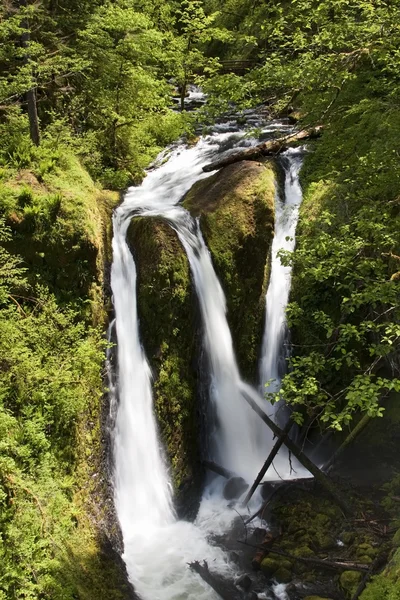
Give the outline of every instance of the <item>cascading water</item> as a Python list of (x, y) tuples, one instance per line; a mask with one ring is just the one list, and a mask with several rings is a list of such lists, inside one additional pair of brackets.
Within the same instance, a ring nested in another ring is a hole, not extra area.
[[(291, 283), (291, 266), (283, 266), (278, 255), (279, 250), (293, 251), (295, 244), (295, 234), (299, 213), (299, 209), (302, 199), (302, 193), (298, 177), (302, 162), (302, 150), (288, 150), (281, 157), (285, 172), (284, 193), (284, 199), (280, 198), (279, 192), (276, 194), (275, 211), (275, 232), (272, 247), (271, 269), (270, 280), (266, 296), (266, 309), (265, 326), (262, 347), (262, 354), (260, 362), (260, 388), (262, 394), (279, 390), (282, 377), (285, 373), (287, 353), (285, 349), (286, 319), (285, 314), (288, 302)], [(273, 380), (266, 389), (265, 383)]]
[[(267, 430), (259, 431), (263, 426), (241, 397), (240, 391), (245, 384), (241, 382), (232, 346), (232, 341), (225, 314), (225, 299), (197, 224), (183, 208), (175, 205), (193, 183), (203, 177), (202, 166), (209, 161), (232, 134), (223, 127), (219, 134), (203, 139), (193, 148), (179, 147), (172, 151), (167, 162), (149, 173), (140, 187), (131, 189), (114, 215), (113, 263), (111, 280), (116, 318), (116, 331), (118, 343), (117, 401), (118, 407), (114, 432), (115, 502), (124, 540), (124, 557), (130, 578), (143, 600), (198, 600), (214, 597), (208, 586), (188, 569), (187, 563), (196, 560), (205, 560), (219, 573), (232, 575), (234, 570), (223, 551), (207, 542), (208, 534), (225, 531), (237, 513), (227, 508), (221, 498), (205, 494), (195, 525), (176, 520), (173, 510), (169, 477), (159, 440), (153, 410), (150, 369), (140, 343), (136, 295), (136, 267), (126, 241), (126, 234), (130, 220), (135, 215), (162, 216), (175, 228), (187, 252), (200, 303), (205, 332), (205, 342), (210, 364), (212, 387), (210, 395), (215, 406), (219, 424), (213, 447), (216, 459), (228, 468), (249, 480), (254, 478), (265, 457), (270, 441)], [(241, 144), (236, 134), (235, 144)]]
[(267, 437), (265, 437), (265, 425), (243, 399), (240, 389), (241, 381), (234, 353), (231, 334), (226, 317), (226, 306), (224, 293), (213, 268), (209, 252), (205, 244), (198, 225), (185, 210), (179, 207), (182, 215), (180, 219), (174, 219), (173, 224), (187, 253), (198, 297), (203, 320), (205, 344), (210, 365), (211, 381), (210, 397), (218, 420), (218, 426), (211, 440), (212, 457), (218, 464), (250, 481), (257, 473), (257, 467), (264, 458), (267, 450)]

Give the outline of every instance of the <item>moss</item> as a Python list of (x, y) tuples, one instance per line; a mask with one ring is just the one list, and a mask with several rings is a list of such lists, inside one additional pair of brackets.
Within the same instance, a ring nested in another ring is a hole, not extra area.
[(157, 219), (139, 218), (133, 220), (128, 231), (128, 238), (136, 261), (138, 276), (138, 310), (140, 317), (140, 328), (144, 346), (152, 368), (155, 381), (154, 388), (156, 413), (171, 465), (175, 488), (178, 490), (185, 482), (193, 480), (194, 474), (199, 472), (198, 443), (198, 421), (196, 411), (195, 383), (196, 375), (195, 359), (196, 325), (194, 318), (193, 301), (188, 261), (175, 232), (165, 223)]
[(269, 577), (273, 576), (280, 566), (280, 562), (278, 558), (271, 557), (267, 556), (269, 557), (264, 558), (261, 563), (261, 569), (266, 576)]
[[(103, 393), (102, 352), (96, 344), (98, 339), (89, 328), (90, 322), (103, 327), (108, 319), (105, 309), (105, 273), (111, 246), (111, 213), (119, 196), (97, 188), (77, 159), (64, 156), (52, 173), (46, 172), (39, 177), (28, 171), (15, 172), (1, 183), (0, 214), (5, 215), (14, 235), (8, 248), (11, 253), (22, 255), (30, 284), (30, 293), (39, 297), (43, 288), (49, 288), (56, 298), (53, 313), (41, 313), (39, 305), (31, 312), (45, 331), (57, 322), (59, 336), (69, 337), (65, 326), (72, 328), (71, 322), (63, 318), (63, 310), (72, 312), (79, 325), (84, 343), (82, 347), (88, 359), (98, 351), (98, 360), (86, 374), (84, 363), (78, 384), (88, 391), (83, 408), (75, 415), (73, 405), (68, 408), (74, 416), (70, 429), (58, 441), (66, 446), (62, 453), (51, 438), (51, 424), (47, 427), (43, 437), (52, 447), (41, 456), (38, 472), (25, 470), (23, 484), (16, 479), (10, 480), (15, 496), (9, 511), (10, 520), (15, 506), (18, 519), (26, 519), (25, 535), (20, 539), (22, 551), (32, 556), (32, 564), (27, 565), (23, 585), (30, 589), (29, 597), (54, 598), (80, 598), (84, 600), (120, 600), (134, 597), (127, 579), (124, 565), (116, 550), (120, 543), (120, 534), (105, 476), (99, 476), (105, 471), (103, 437), (101, 418)], [(46, 411), (54, 409), (51, 388), (54, 383), (47, 365), (50, 357), (43, 355), (40, 375), (49, 373), (48, 389), (46, 393)], [(32, 422), (36, 416), (32, 398), (21, 397), (23, 405), (32, 406)], [(28, 354), (39, 342), (33, 337), (25, 340)], [(60, 357), (60, 371), (69, 372), (68, 357)], [(76, 382), (65, 379), (72, 395)], [(37, 539), (31, 536), (38, 521), (39, 525)], [(32, 310), (29, 303), (33, 298), (25, 298), (27, 312)], [(17, 533), (11, 520), (10, 531), (17, 538)], [(73, 346), (71, 341), (67, 351), (72, 352)], [(14, 584), (17, 596), (19, 582)], [(21, 413), (14, 417), (22, 421)]]
[(344, 571), (340, 576), (340, 584), (342, 588), (346, 594), (346, 596), (351, 598), (355, 593), (360, 582), (362, 576), (360, 572), (352, 571)]
[(397, 550), (394, 554), (385, 570), (380, 574), (372, 578), (372, 580), (361, 595), (359, 600), (400, 600), (400, 550)]
[(291, 571), (283, 567), (279, 567), (279, 569), (274, 573), (274, 577), (277, 581), (279, 583), (288, 583), (291, 581), (292, 577)]
[(201, 216), (201, 226), (209, 248), (217, 274), (221, 281), (227, 298), (228, 316), (237, 356), (243, 375), (248, 379), (255, 380), (259, 348), (262, 337), (266, 289), (269, 276), (269, 256), (273, 232), (275, 185), (275, 175), (272, 166), (268, 163), (263, 165), (253, 162), (245, 161), (227, 167), (210, 177), (196, 183), (185, 197), (184, 204), (194, 216)]
[(111, 211), (118, 201), (118, 194), (104, 190), (100, 190), (91, 179), (76, 157), (65, 154), (51, 171), (38, 180), (32, 172), (20, 171), (0, 185), (1, 200), (0, 205), (0, 213), (4, 215), (14, 234), (7, 248), (13, 253), (21, 256), (28, 271), (28, 279), (33, 286), (39, 279), (44, 284), (63, 301), (69, 301), (81, 297), (88, 297), (95, 302), (96, 296), (96, 285), (104, 286), (104, 261), (110, 258), (111, 224)]
[(354, 532), (346, 531), (345, 531), (340, 534), (340, 538), (342, 542), (346, 545), (350, 545), (354, 540), (355, 535)]
[(364, 557), (375, 558), (378, 553), (378, 549), (372, 547), (370, 544), (366, 543), (362, 543), (360, 544), (359, 544), (356, 550), (356, 556), (361, 559), (361, 557)]
[(293, 554), (294, 556), (304, 558), (311, 557), (315, 554), (308, 545), (302, 545), (294, 549)]

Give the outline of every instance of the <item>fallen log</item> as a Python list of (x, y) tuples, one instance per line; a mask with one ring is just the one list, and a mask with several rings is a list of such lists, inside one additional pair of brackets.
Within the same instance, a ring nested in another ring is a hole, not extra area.
[(223, 477), (227, 479), (231, 479), (231, 478), (235, 477), (235, 474), (227, 469), (219, 465), (212, 461), (205, 460), (201, 462), (206, 468)]
[[(351, 516), (352, 512), (351, 508), (338, 491), (337, 488), (327, 475), (322, 472), (304, 453), (289, 437), (286, 437), (284, 443), (288, 449), (298, 460), (314, 477), (321, 485), (338, 505), (346, 516)], [(244, 399), (266, 424), (276, 435), (281, 437), (284, 433), (282, 429), (271, 419), (267, 415), (253, 398), (242, 388), (241, 392)]]
[(350, 570), (367, 573), (370, 571), (369, 566), (362, 563), (357, 563), (350, 561), (330, 561), (323, 559), (295, 556), (277, 548), (268, 548), (258, 545), (250, 544), (244, 541), (238, 540), (239, 543), (252, 547), (259, 550), (264, 550), (266, 554), (272, 553), (289, 559), (291, 560), (313, 565), (317, 567), (327, 568), (333, 570)]
[(273, 156), (285, 150), (301, 141), (318, 137), (322, 131), (322, 125), (317, 127), (305, 129), (294, 134), (263, 142), (255, 146), (245, 149), (221, 159), (208, 164), (203, 167), (203, 172), (209, 172), (243, 160), (255, 160), (261, 156)]
[(254, 482), (246, 496), (243, 502), (244, 507), (247, 505), (272, 463), (277, 454), (284, 443), (293, 425), (293, 421), (289, 420), (282, 433), (278, 438), (265, 462), (257, 476)]
[(196, 561), (189, 564), (190, 569), (194, 571), (224, 600), (240, 600), (242, 596), (237, 588), (230, 582), (221, 577), (210, 572), (206, 561), (205, 560), (202, 566), (198, 561)]

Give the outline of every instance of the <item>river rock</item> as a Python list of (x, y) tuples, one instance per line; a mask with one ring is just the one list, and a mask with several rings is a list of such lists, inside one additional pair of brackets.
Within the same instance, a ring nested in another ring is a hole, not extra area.
[(236, 579), (235, 584), (237, 586), (245, 590), (245, 591), (249, 591), (251, 587), (252, 583), (251, 578), (246, 574), (242, 575)]
[(231, 500), (239, 498), (247, 489), (249, 487), (245, 480), (241, 477), (231, 477), (225, 485), (223, 492), (223, 495), (226, 500)]

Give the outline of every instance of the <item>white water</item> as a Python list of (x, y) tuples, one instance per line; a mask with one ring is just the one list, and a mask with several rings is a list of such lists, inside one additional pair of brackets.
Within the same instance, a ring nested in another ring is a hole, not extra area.
[[(278, 255), (279, 250), (293, 251), (295, 244), (295, 234), (299, 213), (299, 209), (302, 199), (302, 193), (298, 177), (302, 162), (300, 150), (289, 150), (283, 154), (286, 160), (285, 168), (284, 199), (276, 193), (275, 212), (275, 232), (272, 247), (272, 254), (270, 280), (266, 296), (266, 311), (265, 326), (260, 364), (260, 390), (262, 394), (279, 390), (281, 380), (286, 368), (286, 354), (284, 345), (286, 330), (286, 312), (291, 284), (291, 266), (283, 266)], [(265, 385), (268, 380), (273, 380), (266, 389)], [(275, 407), (280, 407), (278, 403)]]
[(111, 280), (116, 318), (116, 330), (118, 342), (118, 407), (114, 435), (115, 483), (115, 504), (123, 535), (125, 560), (130, 578), (143, 600), (204, 600), (215, 597), (208, 586), (188, 569), (187, 562), (206, 559), (211, 569), (232, 576), (234, 569), (221, 549), (211, 545), (207, 539), (210, 534), (226, 531), (236, 514), (234, 510), (227, 508), (219, 493), (209, 489), (204, 496), (196, 524), (177, 521), (173, 511), (169, 476), (160, 445), (153, 409), (150, 369), (140, 343), (136, 294), (136, 267), (126, 241), (126, 233), (132, 216), (140, 214), (150, 216), (163, 215), (177, 231), (188, 255), (200, 303), (205, 333), (205, 343), (210, 361), (212, 385), (210, 396), (214, 404), (219, 423), (213, 439), (214, 458), (226, 467), (250, 480), (254, 478), (262, 464), (271, 441), (267, 430), (241, 397), (240, 390), (245, 384), (241, 382), (233, 350), (231, 337), (225, 314), (225, 300), (222, 289), (214, 272), (209, 254), (197, 225), (181, 207), (175, 205), (196, 180), (208, 176), (202, 172), (202, 166), (211, 160), (218, 148), (231, 134), (221, 133), (201, 140), (195, 148), (178, 147), (172, 152), (168, 161), (148, 175), (140, 187), (129, 190), (122, 205), (116, 211), (114, 217), (113, 262)]

